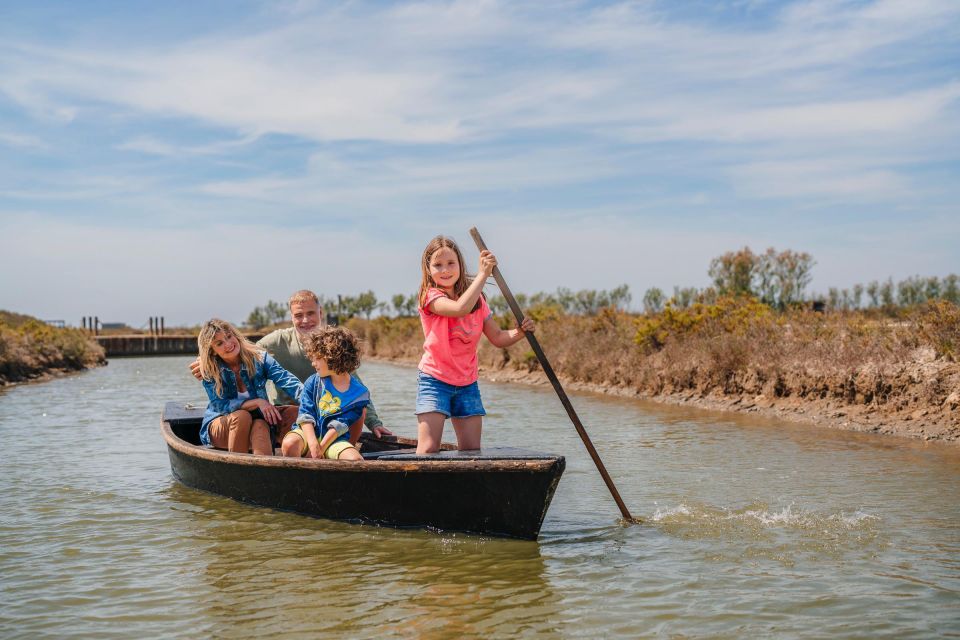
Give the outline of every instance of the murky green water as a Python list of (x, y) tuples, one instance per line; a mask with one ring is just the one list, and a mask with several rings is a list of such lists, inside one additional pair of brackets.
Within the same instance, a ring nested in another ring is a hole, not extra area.
[[(185, 488), (173, 482), (157, 419), (165, 400), (202, 401), (202, 389), (185, 371), (189, 358), (117, 359), (106, 368), (59, 380), (0, 391), (0, 638), (82, 637), (354, 637), (365, 638), (528, 637), (960, 637), (960, 448), (844, 433), (590, 395), (574, 395), (575, 404), (630, 509), (647, 524), (621, 527), (617, 510), (551, 389), (481, 383), (487, 409), (484, 443), (534, 448), (567, 455), (568, 467), (537, 543), (343, 524), (252, 507)], [(369, 362), (362, 371), (384, 418), (402, 435), (414, 435), (412, 408), (416, 384), (414, 370)]]

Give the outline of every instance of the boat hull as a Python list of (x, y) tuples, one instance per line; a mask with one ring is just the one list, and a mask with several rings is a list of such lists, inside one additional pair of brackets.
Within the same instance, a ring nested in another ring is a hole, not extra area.
[(369, 436), (365, 448), (383, 451), (392, 446), (397, 449), (380, 458), (355, 462), (288, 458), (229, 453), (189, 443), (194, 427), (186, 420), (173, 421), (162, 420), (162, 431), (168, 446), (172, 474), (181, 484), (249, 503), (319, 517), (400, 527), (416, 527), (536, 540), (565, 465), (564, 457), (507, 449), (488, 449), (475, 452), (444, 451), (432, 456), (417, 456), (408, 442), (377, 441)]

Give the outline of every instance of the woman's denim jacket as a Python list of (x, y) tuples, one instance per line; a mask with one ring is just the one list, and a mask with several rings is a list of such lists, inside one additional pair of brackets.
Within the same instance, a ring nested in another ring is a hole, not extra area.
[[(266, 387), (267, 379), (272, 380), (277, 387), (299, 401), (303, 388), (302, 383), (292, 374), (286, 370), (268, 353), (264, 353), (262, 361), (254, 360), (255, 371), (252, 380), (247, 371), (245, 365), (241, 364), (240, 375), (250, 395), (248, 399), (267, 398)], [(239, 399), (236, 378), (231, 369), (218, 359), (223, 391), (222, 395), (216, 395), (214, 380), (203, 380), (203, 386), (208, 396), (209, 402), (205, 412), (200, 432), (201, 443), (210, 446), (208, 425), (218, 417), (237, 411), (246, 400)]]

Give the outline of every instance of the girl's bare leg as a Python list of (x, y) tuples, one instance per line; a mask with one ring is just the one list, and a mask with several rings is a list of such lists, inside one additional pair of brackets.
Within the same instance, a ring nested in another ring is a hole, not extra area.
[(464, 418), (452, 418), (452, 423), (456, 434), (459, 450), (471, 450), (480, 449), (481, 444), (482, 422), (482, 416), (472, 416)]
[(444, 424), (446, 417), (443, 413), (437, 412), (427, 412), (429, 413), (418, 414), (418, 437), (417, 454), (423, 454), (434, 453), (439, 450), (441, 441)]

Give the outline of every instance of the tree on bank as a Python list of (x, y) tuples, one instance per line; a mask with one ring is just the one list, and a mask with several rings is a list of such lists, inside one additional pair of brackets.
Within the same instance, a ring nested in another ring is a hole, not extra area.
[(418, 302), (416, 294), (412, 294), (408, 296), (403, 294), (395, 294), (391, 299), (393, 308), (397, 317), (411, 317), (417, 315)]
[(711, 260), (708, 273), (720, 295), (746, 295), (755, 297), (769, 306), (784, 309), (803, 300), (803, 292), (812, 279), (811, 272), (815, 262), (809, 253), (787, 250), (778, 252), (772, 247), (762, 254), (754, 254), (748, 246), (738, 251), (726, 253)]
[(644, 313), (651, 314), (659, 313), (663, 308), (665, 300), (665, 295), (662, 290), (656, 287), (652, 287), (645, 292), (643, 300)]
[(284, 322), (287, 316), (287, 310), (286, 306), (280, 303), (270, 300), (263, 306), (255, 307), (250, 313), (245, 323), (250, 329), (259, 330), (265, 327)]
[[(624, 284), (610, 290), (583, 289), (575, 292), (563, 287), (557, 289), (555, 293), (539, 292), (529, 296), (522, 293), (514, 294), (520, 308), (553, 308), (569, 315), (595, 316), (603, 309), (610, 309), (626, 312), (632, 298), (628, 285)], [(509, 311), (509, 307), (502, 295), (496, 294), (487, 297), (488, 304), (495, 315), (506, 315)]]

